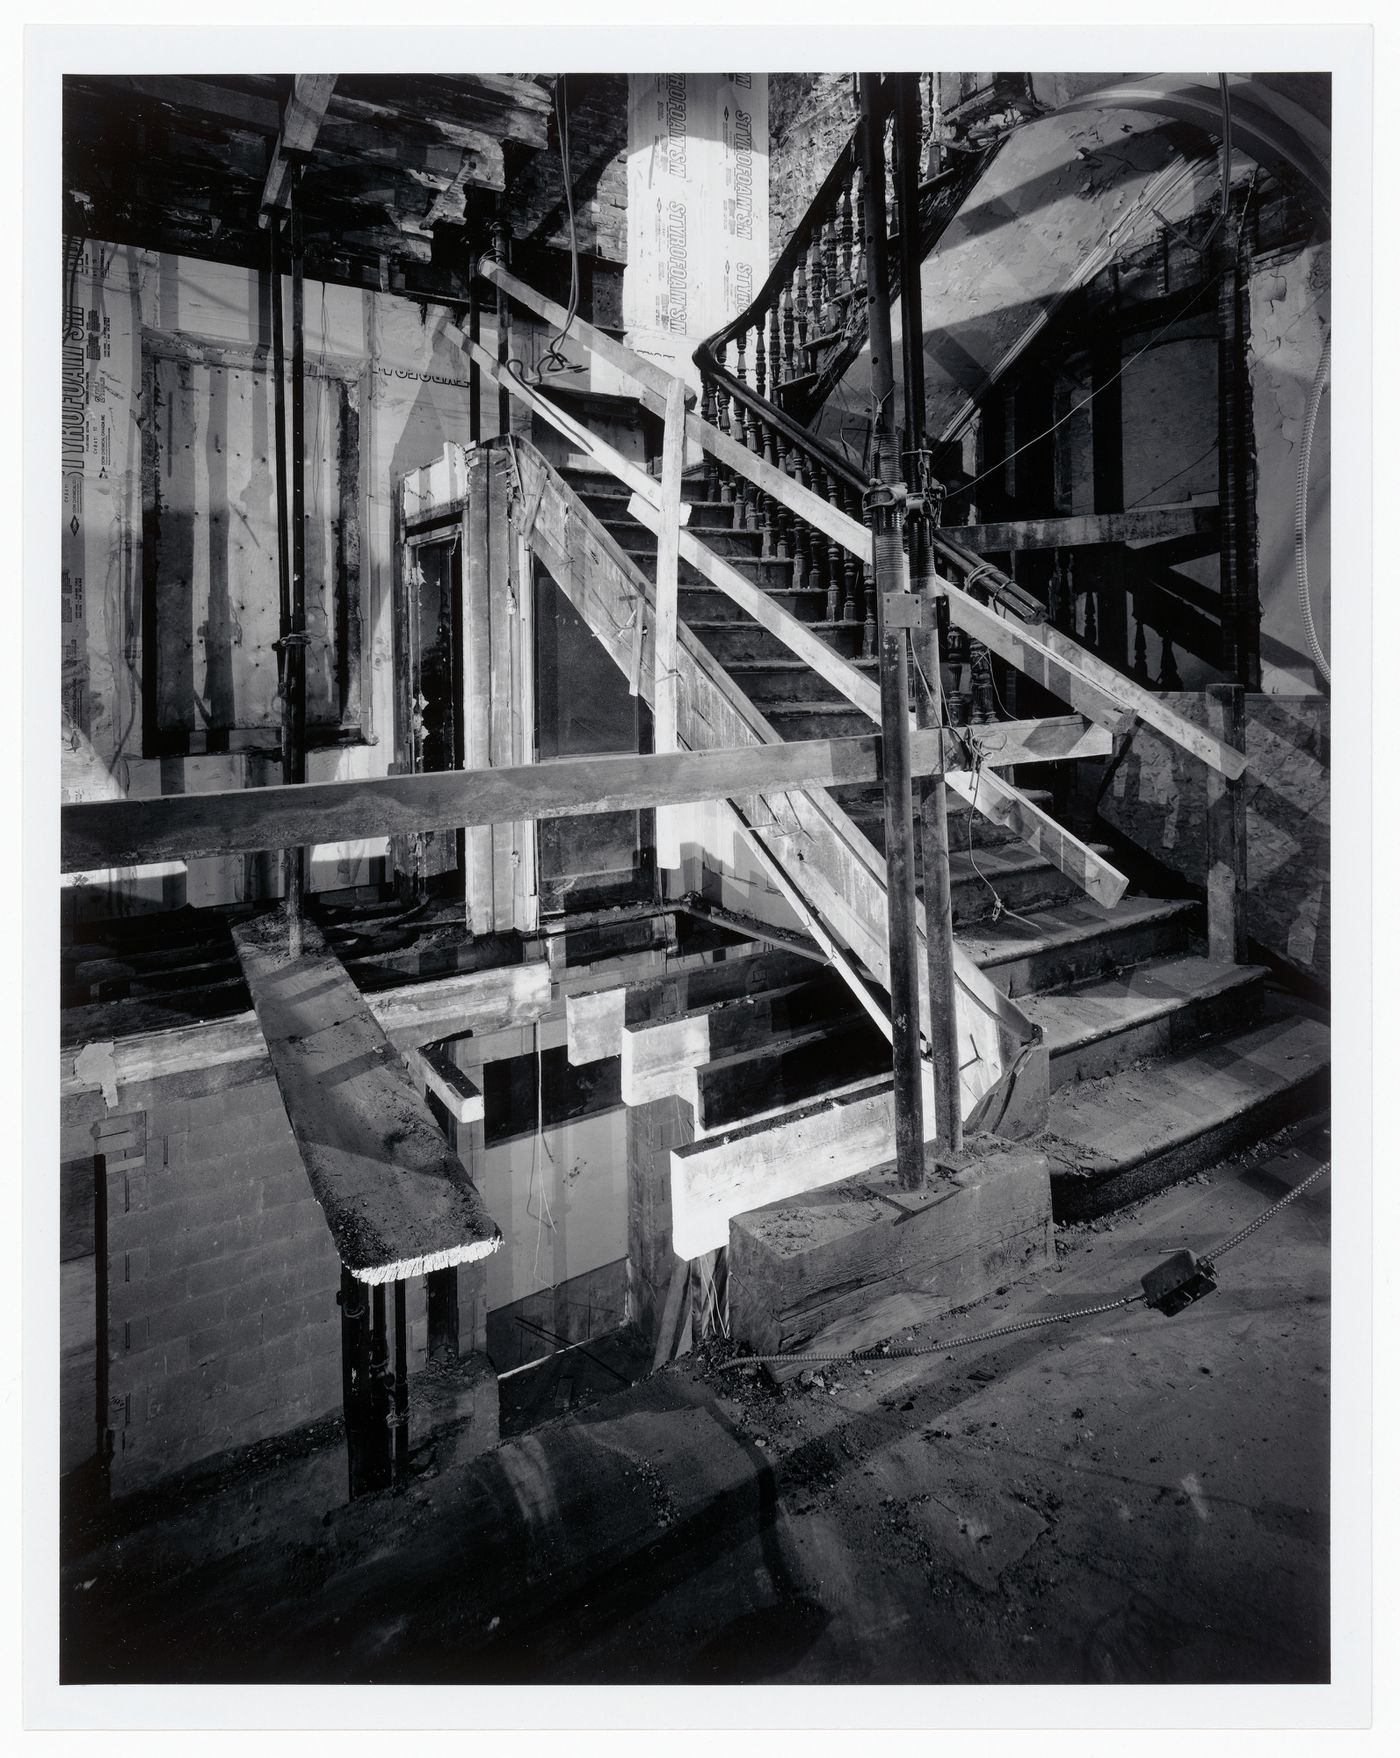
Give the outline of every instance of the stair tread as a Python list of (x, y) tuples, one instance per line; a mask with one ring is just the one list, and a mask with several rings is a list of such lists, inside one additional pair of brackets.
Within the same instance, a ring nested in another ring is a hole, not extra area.
[(1065, 993), (1023, 996), (1018, 1003), (1029, 1018), (1042, 1027), (1050, 1055), (1074, 1051), (1186, 1007), (1191, 1003), (1262, 982), (1268, 973), (1264, 966), (1227, 964), (1194, 954), (1153, 960), (1112, 977), (1097, 979)]
[(1050, 1158), (1068, 1170), (1094, 1175), (1120, 1171), (1156, 1157), (1274, 1099), (1330, 1065), (1330, 1032), (1324, 1020), (1288, 1013), (1179, 1057), (1165, 1058), (1094, 1081), (1064, 1086), (1051, 1095), (1048, 1122)]
[(1105, 932), (1166, 920), (1194, 911), (1198, 906), (1190, 900), (1164, 900), (1128, 895), (1111, 909), (1091, 899), (1036, 910), (1026, 919), (1014, 919), (1007, 914), (994, 924), (979, 923), (957, 933), (958, 944), (981, 968), (990, 968), (1029, 956), (1092, 940)]
[[(1048, 857), (1022, 841), (977, 850), (971, 856), (966, 847), (949, 849), (950, 882), (954, 884), (1011, 878), (1042, 870), (1060, 871)], [(1096, 854), (1106, 855), (1109, 851), (1106, 845), (1090, 844)]]

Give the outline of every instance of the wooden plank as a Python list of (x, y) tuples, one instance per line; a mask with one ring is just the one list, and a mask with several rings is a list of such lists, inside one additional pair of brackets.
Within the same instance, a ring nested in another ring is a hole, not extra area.
[(1232, 781), (1245, 773), (1247, 765), (1246, 755), (1169, 707), (1161, 698), (1097, 658), (1061, 632), (1047, 625), (1037, 627), (1037, 635), (1055, 654), (1076, 666), (1084, 675), (1124, 702), (1142, 721)]
[[(828, 642), (775, 601), (770, 594), (705, 545), (698, 535), (682, 530), (679, 542), (680, 556), (764, 627), (783, 641), (787, 648), (878, 724), (880, 717), (879, 687), (841, 656)], [(659, 536), (659, 512), (641, 496), (634, 496), (628, 507), (629, 514)]]
[[(1223, 963), (1244, 964), (1248, 957), (1247, 815), (1243, 780), (1229, 780), (1212, 769), (1207, 773), (1207, 874), (1206, 893), (1209, 957)], [(1243, 748), (1246, 728), (1245, 693), (1239, 685), (1213, 685), (1208, 696), (1211, 731), (1233, 750)]]
[(314, 1194), (323, 1209), (343, 1264), (360, 1281), (378, 1285), (480, 1259), (499, 1249), (502, 1240), (472, 1181), (434, 1123), (402, 1053), (394, 1049), (348, 975), (311, 922), (303, 922), (303, 952), (295, 959), (287, 953), (284, 920), (275, 912), (234, 926), (232, 931), (278, 1086)]
[(567, 438), (582, 452), (654, 507), (659, 506), (660, 490), (659, 483), (636, 464), (628, 460), (561, 409), (513, 374), (504, 370), (490, 354), (453, 325), (447, 324), (441, 332), (496, 384), (525, 405)]
[(104, 87), (117, 88), (144, 99), (198, 112), (204, 118), (226, 121), (260, 133), (276, 135), (282, 125), (282, 111), (275, 99), (259, 97), (228, 86), (184, 77), (111, 75), (102, 77)]
[(1185, 502), (1141, 507), (1125, 511), (1066, 517), (1012, 521), (946, 527), (942, 535), (980, 554), (1136, 542), (1157, 542), (1188, 535), (1215, 536), (1219, 528), (1218, 506), (1210, 502)]
[[(655, 581), (654, 690), (653, 694), (654, 750), (661, 754), (678, 751), (678, 695), (679, 681), (677, 640), (682, 478), (685, 447), (685, 388), (678, 378), (668, 388), (665, 408)], [(659, 867), (674, 871), (681, 866), (680, 814), (675, 807), (658, 808), (656, 820), (656, 858)]]
[[(551, 982), (543, 959), (376, 992), (366, 997), (371, 1013), (394, 1042), (404, 1048), (470, 1030), (480, 1033), (544, 1015), (551, 1004)], [(98, 1070), (110, 1066), (110, 1077), (119, 1088), (255, 1060), (267, 1054), (254, 1012), (246, 1011), (221, 1020), (196, 1022), (109, 1040), (105, 1045), (71, 1045), (60, 1054), (60, 1095), (63, 1100), (102, 1090)], [(110, 1065), (105, 1056), (85, 1057), (85, 1050), (110, 1050)]]
[(416, 1077), (459, 1124), (484, 1119), (484, 1095), (452, 1060), (444, 1044), (431, 1042), (406, 1053), (407, 1062)]
[(681, 1257), (690, 1258), (727, 1246), (732, 1217), (781, 1199), (801, 1195), (870, 1169), (887, 1160), (894, 1129), (893, 1083), (889, 1078), (865, 1083), (798, 1109), (779, 1122), (741, 1126), (670, 1151), (673, 1250)]
[(299, 74), (294, 77), (293, 89), (287, 101), (264, 186), (259, 213), (259, 226), (267, 227), (271, 214), (286, 207), (289, 203), (291, 174), (296, 158), (311, 154), (335, 85), (336, 76), (327, 74)]
[(975, 774), (949, 771), (946, 784), (992, 821), (1008, 829), (1080, 885), (1095, 900), (1110, 908), (1119, 902), (1127, 888), (1129, 879), (1078, 839), (1024, 795), (1001, 780), (992, 770), (984, 769)]
[[(639, 399), (654, 414), (665, 416), (667, 396), (673, 384), (684, 383), (575, 314), (570, 331), (591, 353), (631, 379), (637, 387)], [(512, 298), (558, 329), (563, 329), (570, 318), (566, 308), (523, 282), (494, 260), (487, 258), (477, 264), (478, 275), (508, 292)]]
[(951, 617), (968, 634), (1116, 737), (1128, 731), (1136, 717), (1133, 710), (1106, 682), (1089, 677), (1082, 666), (1055, 651), (1048, 642), (1048, 625), (1029, 626), (1016, 619), (1001, 615), (957, 586), (944, 581)]
[[(863, 738), (818, 739), (717, 750), (563, 758), (543, 763), (123, 800), (75, 802), (61, 808), (62, 864), (65, 872), (136, 865), (164, 858), (187, 858), (386, 835), (612, 812), (730, 797), (767, 789), (877, 781), (880, 776), (880, 738), (875, 733)], [(930, 734), (919, 742), (919, 762), (931, 769), (938, 760), (938, 741)], [(962, 750), (950, 739), (946, 756), (964, 762)], [(1013, 761), (1011, 748), (997, 753), (996, 761)]]

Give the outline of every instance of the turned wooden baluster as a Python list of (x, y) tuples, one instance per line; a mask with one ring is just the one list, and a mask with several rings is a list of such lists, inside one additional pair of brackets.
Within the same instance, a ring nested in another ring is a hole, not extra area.
[(1098, 642), (1097, 599), (1097, 592), (1090, 591), (1085, 593), (1084, 644), (1091, 648), (1096, 647)]
[[(810, 333), (809, 340), (814, 340), (824, 333), (825, 279), (822, 252), (822, 227), (815, 225), (808, 248)], [(809, 369), (815, 369), (816, 363), (814, 355), (808, 354), (806, 364)]]
[(795, 349), (796, 316), (795, 311), (795, 287), (791, 283), (783, 289), (781, 318), (782, 332), (783, 383), (787, 383), (797, 376)]
[[(780, 503), (777, 508), (776, 553), (779, 560), (792, 560), (794, 553), (793, 541), (795, 521), (790, 511)], [(776, 464), (784, 475), (790, 475), (789, 449), (785, 436), (779, 431), (775, 436)]]
[(781, 291), (770, 308), (769, 326), (770, 400), (779, 403), (779, 390), (784, 378), (782, 347), (782, 296)]
[(766, 396), (767, 387), (765, 327), (762, 317), (755, 326), (754, 375), (754, 389), (761, 399)]
[(829, 333), (836, 328), (839, 317), (838, 301), (840, 289), (839, 234), (839, 217), (834, 214), (826, 219), (823, 225), (823, 269), (827, 302), (824, 318), (824, 330)]
[(795, 362), (795, 376), (802, 376), (807, 371), (806, 344), (808, 337), (808, 301), (807, 258), (805, 253), (798, 257), (795, 274), (793, 309), (796, 337)]
[(854, 225), (852, 198), (852, 184), (855, 180), (854, 172), (851, 181), (843, 187), (840, 211), (840, 291), (842, 296), (849, 296), (853, 289), (852, 268)]
[[(711, 426), (718, 426), (718, 402), (715, 383), (709, 372), (702, 375), (701, 419)], [(704, 463), (705, 498), (714, 502), (720, 498), (719, 489), (720, 474), (718, 464), (711, 454), (706, 453)]]
[[(792, 582), (795, 588), (800, 589), (805, 586), (810, 564), (809, 529), (805, 518), (795, 514), (790, 519), (791, 551), (793, 561)], [(787, 450), (787, 470), (794, 481), (805, 486), (806, 474), (802, 453), (794, 447)]]
[[(853, 293), (864, 290), (866, 269), (864, 244), (865, 236), (865, 200), (864, 177), (858, 166), (853, 177), (855, 196), (854, 233), (852, 247), (852, 261), (851, 282)], [(887, 208), (887, 213), (893, 214), (896, 209), (892, 206)]]
[[(858, 621), (857, 598), (860, 570), (854, 554), (843, 547), (843, 563), (844, 599), (842, 609), (842, 620), (850, 623)], [(860, 520), (862, 511), (858, 506), (853, 509), (850, 491), (843, 488), (841, 495), (842, 508), (852, 517)]]

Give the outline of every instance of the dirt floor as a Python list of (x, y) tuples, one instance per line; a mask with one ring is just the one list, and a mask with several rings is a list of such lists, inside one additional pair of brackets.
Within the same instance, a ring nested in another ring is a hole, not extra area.
[[(207, 1497), (124, 1517), (121, 1529), (70, 1526), (63, 1572), (65, 1682), (1114, 1683), (1318, 1682), (1328, 1679), (1329, 1180), (1325, 1178), (1220, 1264), (1220, 1290), (1172, 1319), (1137, 1306), (949, 1354), (823, 1369), (780, 1389), (757, 1370), (723, 1371), (719, 1348), (549, 1420), (460, 1465), (420, 1448), (410, 1488), (344, 1506), (339, 1444), (268, 1461)], [(1112, 1299), (1173, 1250), (1220, 1242), (1329, 1157), (1326, 1130), (1316, 1122), (1113, 1218), (1059, 1231), (1059, 1266), (938, 1326), (943, 1336)]]

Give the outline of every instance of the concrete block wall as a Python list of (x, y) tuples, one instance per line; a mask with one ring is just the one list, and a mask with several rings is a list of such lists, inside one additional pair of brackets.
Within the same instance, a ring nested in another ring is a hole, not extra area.
[[(274, 1436), (340, 1410), (341, 1398), (339, 1260), (320, 1208), (311, 1192), (271, 1071), (261, 1062), (230, 1084), (226, 1070), (125, 1088), (118, 1109), (89, 1124), (92, 1151), (105, 1162), (108, 1390), (112, 1491), (118, 1497), (219, 1453)], [(410, 1372), (424, 1365), (427, 1354), (426, 1285), (420, 1277), (409, 1285)], [(476, 1319), (471, 1288), (460, 1291)]]

